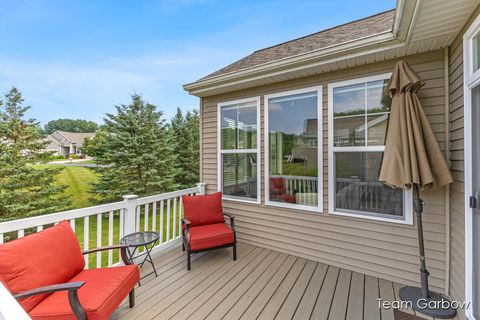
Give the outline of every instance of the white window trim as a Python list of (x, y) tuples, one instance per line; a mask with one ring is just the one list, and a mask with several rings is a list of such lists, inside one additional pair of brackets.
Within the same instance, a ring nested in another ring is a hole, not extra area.
[(329, 186), (328, 199), (328, 210), (330, 214), (372, 220), (394, 223), (413, 225), (413, 203), (412, 190), (404, 191), (404, 201), (403, 206), (404, 210), (404, 214), (402, 218), (398, 218), (385, 216), (378, 216), (374, 214), (366, 212), (364, 213), (354, 213), (335, 211), (335, 180), (334, 151), (356, 152), (361, 151), (365, 152), (384, 151), (385, 146), (370, 146), (335, 147), (333, 145), (333, 92), (334, 88), (368, 82), (388, 79), (391, 77), (391, 73), (385, 73), (376, 75), (352, 79), (328, 84), (328, 182)]
[[(323, 130), (323, 120), (322, 111), (323, 107), (322, 85), (294, 90), (284, 91), (272, 94), (265, 95), (264, 100), (264, 175), (265, 205), (286, 208), (318, 212), (323, 212)], [(317, 124), (318, 138), (318, 169), (317, 167), (318, 177), (317, 185), (318, 193), (318, 203), (316, 207), (306, 205), (294, 204), (271, 201), (269, 199), (269, 128), (268, 101), (271, 99), (286, 96), (305, 93), (315, 91), (317, 92), (317, 109), (318, 119)]]
[[(222, 200), (228, 200), (247, 203), (252, 203), (261, 204), (261, 190), (260, 186), (261, 174), (260, 141), (261, 132), (260, 115), (260, 96), (255, 96), (255, 97), (226, 101), (217, 104), (217, 190), (223, 192), (223, 170), (222, 154), (226, 153), (230, 154), (237, 153), (256, 153), (257, 157), (257, 199), (251, 199), (226, 195), (222, 195)], [(255, 149), (222, 150), (221, 143), (221, 109), (222, 107), (234, 104), (246, 103), (249, 102), (256, 102), (257, 120), (257, 148)]]
[[(464, 148), (465, 158), (464, 162), (465, 178), (464, 194), (465, 198), (465, 301), (473, 301), (473, 231), (473, 211), (469, 204), (470, 197), (473, 193), (472, 169), (472, 136), (471, 138), (472, 126), (471, 122), (472, 116), (472, 98), (471, 91), (478, 85), (480, 85), (480, 69), (473, 73), (473, 39), (480, 31), (480, 16), (478, 16), (464, 34), (463, 38), (464, 82)], [(474, 319), (473, 311), (473, 307), (471, 306), (465, 310), (467, 318)]]

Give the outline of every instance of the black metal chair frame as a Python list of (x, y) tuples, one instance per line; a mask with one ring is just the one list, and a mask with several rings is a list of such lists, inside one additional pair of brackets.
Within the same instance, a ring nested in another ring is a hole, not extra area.
[[(73, 312), (78, 320), (86, 320), (87, 318), (86, 313), (78, 298), (78, 291), (85, 283), (83, 280), (78, 282), (70, 282), (46, 286), (36, 288), (18, 293), (14, 295), (14, 298), (18, 300), (32, 296), (47, 293), (51, 293), (59, 291), (68, 291), (68, 301)], [(126, 265), (131, 265), (126, 252), (128, 245), (114, 245), (112, 246), (102, 247), (89, 250), (83, 251), (83, 255), (89, 254), (101, 251), (120, 249), (122, 261)], [(132, 308), (135, 306), (135, 298), (134, 289), (132, 289), (129, 294), (129, 307)]]
[(225, 248), (232, 247), (233, 251), (233, 260), (237, 260), (237, 246), (235, 224), (235, 220), (234, 222), (235, 217), (224, 213), (222, 214), (230, 219), (230, 227), (233, 232), (234, 236), (234, 240), (232, 243), (226, 244), (219, 246), (197, 250), (192, 250), (190, 247), (190, 226), (191, 222), (187, 219), (181, 219), (182, 225), (182, 250), (186, 251), (187, 257), (187, 270), (190, 271), (191, 269), (191, 254), (203, 252), (212, 250)]

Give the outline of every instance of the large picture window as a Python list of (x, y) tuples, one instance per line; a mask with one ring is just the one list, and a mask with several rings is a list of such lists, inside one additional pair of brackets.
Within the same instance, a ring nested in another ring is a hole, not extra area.
[(259, 157), (259, 135), (258, 131), (259, 115), (259, 98), (244, 99), (222, 103), (218, 104), (218, 130), (219, 134), (218, 145), (218, 189), (223, 192), (224, 198), (258, 202), (260, 201), (259, 182), (259, 174), (260, 170)]
[(265, 96), (265, 184), (266, 204), (287, 207), (318, 211), (322, 211), (322, 163), (321, 158), (322, 147), (321, 87), (310, 88), (279, 93)]
[(333, 213), (406, 223), (411, 223), (411, 209), (410, 192), (391, 188), (378, 181), (383, 154), (392, 98), (385, 94), (385, 88), (390, 75), (381, 75), (329, 84), (329, 112), (328, 116), (329, 130), (329, 211)]

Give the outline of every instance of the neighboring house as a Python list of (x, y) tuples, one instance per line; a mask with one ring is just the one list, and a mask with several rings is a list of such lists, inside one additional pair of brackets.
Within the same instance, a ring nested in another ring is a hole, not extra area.
[[(480, 13), (479, 0), (417, 0), (398, 0), (396, 9), (260, 50), (197, 81), (183, 86), (189, 93), (200, 98), (201, 139), (201, 181), (207, 183), (207, 193), (224, 191), (224, 211), (237, 217), (239, 227), (237, 237), (242, 241), (311, 259), (357, 272), (407, 284), (419, 284), (417, 234), (410, 193), (387, 188), (377, 181), (383, 150), (389, 110), (383, 94), (384, 87), (396, 62), (405, 59), (426, 83), (419, 92), (421, 102), (451, 169), (455, 182), (449, 186), (421, 194), (426, 202), (424, 227), (431, 288), (459, 301), (467, 300), (474, 304), (466, 312), (472, 318), (480, 312), (479, 248), (480, 222), (478, 209), (472, 209), (479, 200), (471, 197), (480, 185), (478, 124), (480, 120)], [(290, 164), (284, 150), (293, 150), (288, 136), (302, 136), (306, 122), (319, 119), (315, 133), (320, 144), (306, 143), (318, 152), (308, 155), (318, 163), (318, 177), (284, 175), (285, 170)], [(238, 127), (234, 121), (246, 113), (258, 115), (249, 119), (249, 129), (256, 131), (248, 148), (239, 147), (241, 140), (226, 147), (220, 144), (223, 138), (220, 124), (228, 122), (232, 133)], [(271, 196), (269, 188), (272, 177), (283, 177), (287, 190), (295, 190), (297, 201), (285, 202)], [(229, 182), (239, 181), (237, 188), (225, 188), (223, 176), (226, 164), (231, 168)], [(317, 195), (306, 202), (301, 202), (302, 194)], [(258, 159), (254, 167), (242, 158)], [(297, 188), (307, 181), (307, 189)], [(463, 319), (466, 315), (463, 310), (458, 310)]]
[(46, 137), (49, 142), (47, 146), (47, 151), (50, 151), (58, 155), (61, 155), (67, 157), (73, 154), (80, 155), (82, 154), (81, 149), (83, 145), (85, 138), (93, 138), (95, 135), (95, 133), (77, 133), (61, 131), (56, 131)]

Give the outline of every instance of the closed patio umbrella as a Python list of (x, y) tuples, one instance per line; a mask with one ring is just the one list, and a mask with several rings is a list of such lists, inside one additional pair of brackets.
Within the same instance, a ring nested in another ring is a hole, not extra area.
[(401, 61), (396, 64), (386, 89), (392, 98), (391, 110), (388, 127), (384, 153), (379, 179), (382, 182), (392, 187), (407, 189), (413, 189), (414, 197), (414, 208), (416, 212), (421, 266), (420, 271), (421, 288), (411, 287), (403, 287), (399, 293), (402, 300), (411, 302), (413, 308), (423, 313), (436, 318), (453, 318), (457, 312), (451, 308), (445, 308), (438, 304), (427, 302), (446, 301), (440, 294), (429, 291), (428, 284), (428, 272), (426, 267), (422, 220), (423, 201), (419, 196), (419, 189), (434, 189), (451, 183), (453, 179), (420, 103), (417, 93), (424, 83), (405, 61)]

